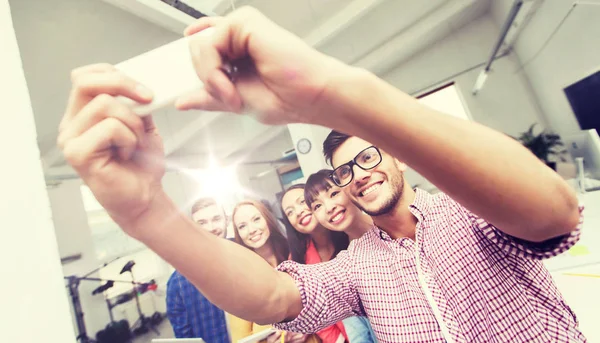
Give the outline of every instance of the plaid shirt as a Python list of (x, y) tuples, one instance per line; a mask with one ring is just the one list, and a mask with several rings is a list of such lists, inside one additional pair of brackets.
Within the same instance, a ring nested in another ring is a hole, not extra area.
[(299, 289), (304, 308), (294, 321), (275, 325), (280, 329), (291, 331), (314, 332), (321, 328), (353, 315), (367, 315), (380, 342), (585, 342), (574, 314), (566, 304), (541, 260), (562, 253), (577, 242), (581, 225), (569, 235), (538, 244), (511, 237), (469, 211), (444, 194), (431, 195), (418, 189), (415, 200), (409, 209), (418, 220), (415, 240), (404, 238), (393, 240), (387, 233), (375, 228), (359, 239), (352, 242), (348, 250), (340, 253), (336, 259), (319, 265), (302, 265), (286, 261), (277, 268), (292, 275)]
[(182, 275), (176, 270), (167, 281), (167, 295), (166, 299), (167, 307), (167, 315), (177, 338), (201, 338), (208, 343), (230, 343), (225, 316), (224, 312), (211, 303)]

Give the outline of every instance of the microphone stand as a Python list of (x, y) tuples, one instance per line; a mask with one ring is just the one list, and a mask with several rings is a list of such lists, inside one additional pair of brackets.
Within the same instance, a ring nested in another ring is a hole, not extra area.
[[(68, 287), (74, 312), (78, 333), (76, 341), (80, 343), (93, 343), (97, 342), (87, 335), (87, 331), (84, 319), (84, 313), (81, 304), (79, 289), (81, 281), (117, 282), (129, 283), (134, 285), (140, 285), (142, 284), (133, 281), (117, 280), (112, 280), (90, 277), (94, 273), (119, 259), (121, 257), (118, 257), (104, 264), (81, 277), (74, 275), (64, 277), (64, 279), (68, 281), (67, 287)], [(112, 312), (111, 314), (111, 320), (112, 318)]]

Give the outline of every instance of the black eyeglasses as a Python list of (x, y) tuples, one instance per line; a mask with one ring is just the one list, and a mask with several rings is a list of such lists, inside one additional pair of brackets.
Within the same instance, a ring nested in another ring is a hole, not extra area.
[(382, 160), (381, 154), (378, 148), (374, 146), (370, 146), (357, 154), (354, 159), (334, 169), (331, 175), (332, 181), (339, 187), (343, 187), (349, 184), (353, 180), (354, 176), (353, 166), (355, 165), (364, 170), (369, 170), (375, 168)]

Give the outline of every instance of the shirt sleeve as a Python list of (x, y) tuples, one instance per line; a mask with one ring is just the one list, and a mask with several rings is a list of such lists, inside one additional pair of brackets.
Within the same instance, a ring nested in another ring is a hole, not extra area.
[(472, 223), (475, 230), (481, 232), (486, 238), (499, 247), (508, 254), (518, 257), (539, 260), (547, 259), (558, 255), (566, 251), (576, 244), (579, 240), (583, 221), (583, 206), (579, 205), (579, 222), (575, 229), (565, 235), (553, 238), (543, 242), (533, 242), (515, 237), (504, 232), (482, 218), (465, 209)]
[(180, 285), (176, 278), (172, 276), (167, 283), (166, 301), (167, 309), (167, 316), (172, 326), (176, 338), (193, 338), (192, 328), (189, 322), (183, 299), (180, 293)]
[(309, 333), (314, 333), (339, 321), (354, 315), (364, 315), (360, 305), (360, 301), (351, 274), (353, 262), (348, 251), (341, 251), (337, 257), (328, 262), (309, 265), (299, 264), (292, 261), (286, 261), (279, 266), (278, 270), (289, 274), (294, 279), (300, 293), (303, 306), (302, 310), (298, 317), (289, 322), (275, 324), (275, 328), (286, 331)]

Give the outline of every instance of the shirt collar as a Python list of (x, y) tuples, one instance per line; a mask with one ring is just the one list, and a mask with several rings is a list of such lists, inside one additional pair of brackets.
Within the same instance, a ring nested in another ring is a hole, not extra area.
[[(432, 199), (432, 195), (422, 189), (416, 188), (415, 191), (415, 197), (413, 201), (409, 206), (409, 211), (416, 217), (419, 222), (425, 218), (429, 211)], [(377, 227), (379, 234), (380, 238), (384, 240), (392, 240), (389, 234)]]
[(429, 212), (431, 204), (432, 199), (432, 195), (422, 189), (416, 188), (415, 191), (415, 197), (412, 203), (409, 207), (410, 212), (420, 221), (421, 221), (426, 217)]

